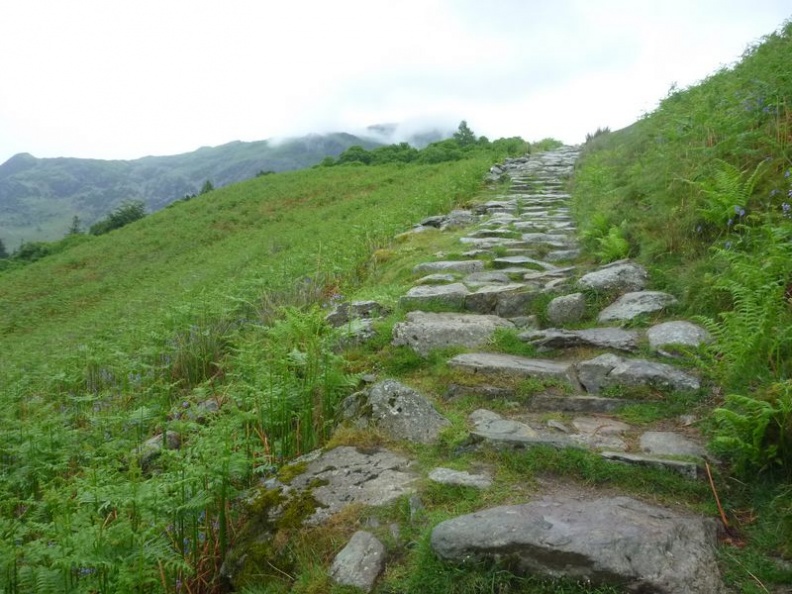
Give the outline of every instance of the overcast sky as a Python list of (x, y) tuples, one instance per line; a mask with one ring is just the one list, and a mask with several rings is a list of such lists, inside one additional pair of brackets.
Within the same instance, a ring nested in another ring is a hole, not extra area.
[(788, 0), (45, 0), (1, 0), (0, 19), (0, 163), (19, 151), (42, 157), (66, 156), (111, 159), (180, 153), (237, 140), (255, 140), (324, 131), (355, 131), (374, 123), (403, 122), (416, 127), (435, 121), (455, 126), (463, 118), (477, 134), (492, 137), (519, 135), (530, 141), (550, 136), (575, 144), (598, 127), (621, 128), (653, 109), (674, 82), (684, 87), (737, 60), (748, 45), (778, 28), (792, 13)]

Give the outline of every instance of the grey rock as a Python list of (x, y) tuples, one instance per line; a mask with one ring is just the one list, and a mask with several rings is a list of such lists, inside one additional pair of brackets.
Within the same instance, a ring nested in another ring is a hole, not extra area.
[(507, 274), (497, 271), (483, 271), (469, 274), (463, 278), (462, 282), (471, 285), (488, 285), (493, 283), (508, 284), (512, 281)]
[(442, 416), (426, 398), (411, 388), (393, 380), (385, 380), (371, 387), (368, 394), (368, 405), (370, 422), (392, 438), (426, 444), (436, 441), (441, 431), (451, 423)]
[(702, 327), (686, 321), (670, 321), (653, 326), (647, 332), (647, 336), (651, 348), (663, 354), (670, 354), (668, 347), (674, 345), (682, 345), (687, 347), (696, 348), (703, 344), (711, 342), (712, 338), (708, 331)]
[(517, 317), (523, 317), (528, 315), (534, 302), (535, 302), (540, 293), (529, 288), (525, 288), (520, 290), (502, 292), (497, 295), (497, 301), (495, 313), (499, 316), (508, 318)]
[(485, 385), (464, 386), (457, 384), (449, 384), (445, 398), (448, 400), (461, 398), (467, 396), (475, 396), (480, 398), (495, 399), (508, 399), (514, 397), (515, 393), (514, 389)]
[(400, 306), (404, 309), (408, 310), (413, 309), (428, 308), (448, 310), (461, 310), (464, 306), (466, 296), (470, 293), (466, 286), (460, 283), (454, 283), (446, 285), (427, 285), (414, 287), (409, 290), (407, 294), (400, 299)]
[(320, 524), (349, 505), (358, 504), (369, 506), (380, 506), (385, 505), (404, 495), (414, 493), (417, 476), (411, 471), (409, 459), (385, 449), (363, 452), (353, 447), (343, 446), (324, 452), (318, 451), (297, 460), (295, 464), (305, 464), (305, 470), (293, 479), (286, 491), (309, 491), (319, 505), (306, 523), (313, 525)]
[(701, 473), (701, 469), (697, 463), (688, 461), (665, 458), (659, 456), (611, 451), (607, 451), (600, 454), (603, 458), (608, 460), (622, 463), (654, 468), (658, 468), (671, 471), (693, 480), (697, 479)]
[(166, 431), (165, 435), (161, 433), (145, 441), (135, 450), (135, 454), (138, 456), (140, 467), (147, 470), (151, 465), (161, 454), (165, 450), (175, 450), (180, 448), (181, 444), (181, 438), (179, 433), (172, 431)]
[(365, 531), (358, 531), (352, 537), (345, 547), (336, 556), (330, 568), (330, 577), (336, 584), (360, 588), (365, 592), (370, 592), (385, 566), (385, 547), (375, 536)]
[(471, 487), (482, 489), (489, 488), (492, 484), (492, 478), (486, 474), (471, 474), (467, 472), (440, 467), (429, 472), (428, 478), (433, 481), (441, 484), (448, 485)]
[(604, 449), (614, 451), (623, 451), (627, 450), (627, 444), (620, 436), (630, 429), (629, 425), (612, 419), (597, 417), (580, 417), (573, 419), (572, 425), (579, 433), (571, 438), (577, 442), (591, 449)]
[(444, 274), (439, 273), (435, 274), (432, 274), (422, 277), (415, 281), (417, 285), (428, 285), (445, 284), (452, 283), (457, 280), (457, 276), (453, 274)]
[(704, 457), (707, 451), (700, 445), (686, 437), (677, 433), (671, 432), (646, 432), (641, 435), (639, 444), (642, 451), (649, 454), (675, 456), (685, 456)]
[(583, 288), (599, 291), (615, 291), (622, 292), (642, 290), (646, 285), (648, 278), (645, 268), (630, 261), (622, 260), (602, 267), (581, 277), (577, 283)]
[(433, 273), (456, 272), (467, 274), (483, 270), (484, 266), (483, 262), (476, 260), (453, 260), (451, 261), (441, 261), (427, 262), (416, 265), (413, 270), (414, 273)]
[(376, 332), (373, 326), (373, 320), (369, 319), (354, 319), (337, 329), (338, 338), (338, 348), (343, 349), (350, 348), (364, 343), (372, 339), (376, 336)]
[(423, 356), (427, 356), (433, 349), (455, 346), (473, 348), (486, 344), (498, 328), (515, 328), (512, 323), (496, 316), (454, 313), (432, 313), (415, 311), (408, 313), (405, 321), (395, 325), (393, 331), (393, 344), (397, 346), (406, 345)]
[(515, 267), (519, 267), (537, 270), (551, 270), (555, 267), (551, 264), (526, 256), (516, 255), (518, 256), (506, 256), (499, 258), (493, 259), (493, 267), (501, 269)]
[(503, 374), (511, 376), (560, 379), (576, 383), (574, 378), (573, 363), (566, 361), (536, 359), (504, 354), (488, 353), (467, 353), (455, 356), (449, 362), (449, 366), (476, 373), (495, 374)]
[(669, 365), (638, 359), (626, 359), (610, 354), (603, 354), (593, 359), (576, 364), (578, 379), (588, 392), (595, 394), (600, 392), (603, 388), (613, 386), (647, 386), (657, 388), (677, 390), (697, 390), (701, 387), (698, 378), (681, 371)]
[(598, 348), (607, 348), (624, 351), (635, 351), (638, 347), (639, 333), (634, 331), (617, 328), (593, 328), (582, 330), (573, 330), (553, 329), (529, 331), (519, 334), (520, 339), (535, 345), (541, 350), (571, 348), (583, 346), (590, 346)]
[(473, 292), (466, 296), (465, 301), (465, 308), (470, 311), (482, 314), (496, 313), (500, 299), (506, 294), (521, 293), (525, 288), (525, 284), (511, 283), (508, 284), (486, 285)]
[(640, 315), (657, 312), (677, 303), (676, 298), (667, 293), (656, 291), (639, 291), (627, 293), (618, 298), (615, 302), (604, 309), (598, 316), (599, 322), (628, 321)]
[(667, 594), (718, 594), (724, 591), (715, 556), (716, 532), (714, 523), (700, 518), (684, 516), (664, 508), (649, 505), (628, 497), (593, 499), (560, 499), (537, 501), (521, 505), (496, 507), (448, 520), (435, 527), (431, 535), (431, 547), (441, 559), (459, 563), (473, 563), (483, 560), (502, 560), (506, 554), (518, 571), (554, 577), (565, 577), (601, 584), (617, 583), (633, 591)]
[(513, 447), (524, 448), (539, 445), (546, 445), (563, 448), (573, 445), (572, 441), (564, 435), (559, 436), (555, 433), (541, 433), (524, 423), (514, 420), (505, 418), (498, 414), (484, 409), (478, 409), (469, 415), (469, 420), (475, 427), (470, 433), (471, 440), (475, 442), (485, 442), (497, 447)]
[(548, 262), (559, 262), (573, 260), (577, 259), (581, 253), (580, 249), (568, 249), (564, 250), (555, 250), (548, 253), (545, 257)]
[(529, 411), (546, 411), (588, 413), (612, 413), (627, 405), (635, 404), (638, 402), (625, 399), (601, 397), (588, 395), (580, 395), (560, 396), (552, 394), (538, 394), (531, 397), (527, 405)]
[(358, 319), (372, 319), (381, 317), (388, 313), (388, 309), (381, 304), (375, 301), (357, 301), (342, 303), (336, 306), (332, 312), (325, 317), (326, 321), (333, 327), (339, 327)]
[(525, 330), (530, 329), (535, 329), (539, 327), (539, 321), (538, 316), (534, 315), (530, 315), (526, 316), (518, 316), (510, 317), (509, 320), (519, 329)]

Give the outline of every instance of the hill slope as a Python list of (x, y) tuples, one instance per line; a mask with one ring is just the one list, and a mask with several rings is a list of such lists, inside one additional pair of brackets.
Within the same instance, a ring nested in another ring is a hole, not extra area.
[(205, 147), (189, 153), (170, 156), (153, 156), (127, 161), (63, 158), (38, 159), (26, 153), (16, 155), (0, 166), (0, 237), (9, 249), (15, 249), (21, 241), (51, 240), (63, 237), (74, 215), (78, 216), (85, 226), (104, 216), (124, 200), (143, 200), (150, 211), (155, 211), (188, 194), (198, 193), (203, 183), (209, 180), (216, 188), (247, 179), (263, 171), (281, 172), (313, 166), (328, 156), (337, 156), (352, 145), (374, 148), (382, 143), (343, 133), (323, 135), (313, 135), (281, 141), (233, 142), (217, 147)]

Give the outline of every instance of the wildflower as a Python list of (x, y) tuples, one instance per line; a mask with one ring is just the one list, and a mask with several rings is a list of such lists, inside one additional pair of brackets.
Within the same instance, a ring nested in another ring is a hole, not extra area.
[(773, 189), (770, 193), (770, 197), (774, 197), (775, 196), (779, 193), (779, 190), (777, 189)]
[(784, 202), (782, 205), (783, 216), (786, 218), (792, 218), (792, 206), (789, 202)]
[(792, 170), (788, 169), (784, 174), (785, 179), (786, 178), (789, 178), (792, 174)]
[(731, 227), (733, 223), (733, 219), (731, 218), (729, 218), (727, 222), (727, 226)]
[(730, 241), (726, 241), (724, 245), (724, 248), (727, 250), (731, 249), (732, 245), (732, 242)]
[(696, 232), (699, 233), (703, 232), (702, 231), (702, 226), (700, 225), (699, 224), (696, 228)]

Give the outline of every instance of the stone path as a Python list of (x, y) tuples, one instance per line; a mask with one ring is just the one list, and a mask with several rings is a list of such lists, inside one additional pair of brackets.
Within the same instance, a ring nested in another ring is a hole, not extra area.
[[(399, 300), (407, 318), (394, 326), (392, 343), (427, 357), (435, 349), (458, 347), (466, 351), (448, 359), (449, 366), (477, 377), (470, 385), (449, 385), (448, 398), (474, 394), (484, 399), (508, 399), (514, 394), (498, 380), (504, 377), (532, 378), (548, 387), (505, 415), (483, 407), (468, 415), (469, 442), (472, 447), (529, 448), (539, 445), (590, 449), (613, 463), (660, 467), (697, 480), (707, 451), (690, 434), (688, 418), (666, 431), (648, 430), (613, 419), (613, 413), (643, 393), (658, 398), (670, 391), (697, 391), (702, 387), (696, 375), (676, 365), (678, 348), (695, 348), (710, 338), (702, 328), (670, 316), (676, 297), (652, 289), (648, 272), (634, 262), (620, 261), (588, 271), (579, 268), (581, 252), (565, 186), (579, 152), (566, 148), (508, 161), (492, 168), (492, 179), (508, 174), (512, 181), (509, 190), (473, 210), (428, 218), (415, 230), (465, 228), (460, 244), (464, 259), (436, 259), (416, 265), (414, 286)], [(622, 497), (543, 501), (488, 509), (440, 523), (432, 533), (432, 546), (439, 557), (461, 563), (468, 559), (499, 558), (507, 550), (525, 571), (626, 584), (641, 591), (711, 594), (723, 591), (714, 556), (714, 529), (710, 522)], [(307, 467), (285, 490), (318, 483), (314, 496), (322, 505), (310, 521), (318, 523), (351, 501), (374, 505), (414, 491), (418, 479), (409, 461), (386, 450), (365, 453), (339, 447), (302, 461)], [(345, 400), (343, 418), (359, 427), (372, 426), (392, 439), (432, 444), (448, 423), (426, 397), (409, 387), (387, 379)], [(368, 533), (358, 533), (333, 564), (332, 579), (370, 591), (381, 569), (382, 549)], [(492, 484), (492, 477), (439, 468), (428, 471), (425, 480), (486, 489)], [(510, 331), (535, 348), (540, 358), (505, 354), (490, 348), (495, 332)], [(369, 302), (344, 305), (343, 315), (329, 318), (332, 324), (350, 324), (351, 312), (376, 310)], [(668, 318), (644, 330), (634, 320)], [(598, 295), (599, 311), (591, 311), (592, 293)], [(515, 533), (515, 521), (524, 528)]]

